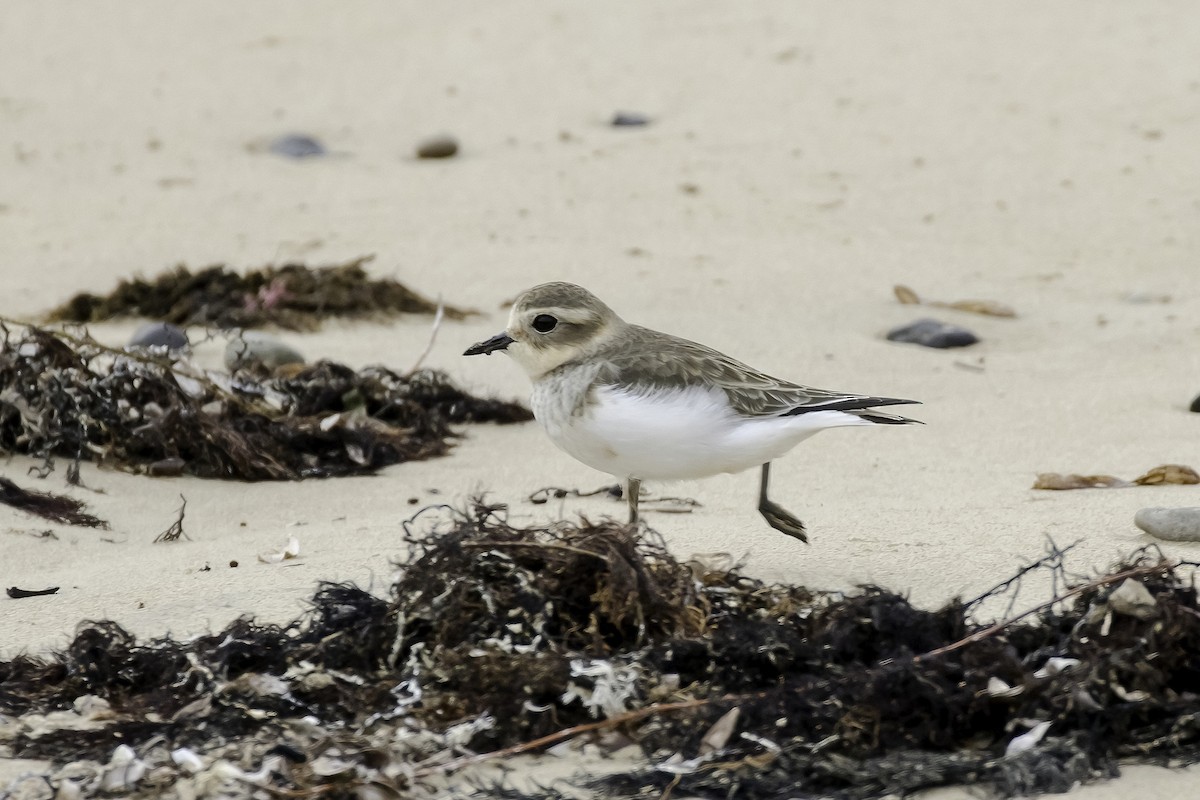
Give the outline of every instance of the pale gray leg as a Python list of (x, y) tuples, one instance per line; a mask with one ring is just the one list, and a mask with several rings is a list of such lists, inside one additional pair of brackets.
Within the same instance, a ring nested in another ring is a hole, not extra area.
[(640, 480), (632, 477), (628, 479), (626, 490), (627, 498), (630, 512), (629, 525), (635, 525), (639, 522), (638, 505), (640, 490)]
[(758, 509), (771, 527), (781, 532), (799, 539), (804, 542), (808, 542), (805, 531), (805, 526), (799, 519), (769, 499), (767, 495), (769, 476), (770, 462), (762, 464), (759, 502)]

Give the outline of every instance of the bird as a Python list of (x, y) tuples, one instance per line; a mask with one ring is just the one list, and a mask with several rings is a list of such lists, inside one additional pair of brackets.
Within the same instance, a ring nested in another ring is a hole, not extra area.
[(625, 321), (586, 288), (566, 282), (548, 282), (527, 290), (514, 301), (505, 330), (465, 350), (465, 357), (503, 351), (522, 367), (532, 382), (530, 401), (533, 414), (555, 445), (580, 462), (624, 480), (630, 525), (637, 525), (641, 481), (697, 479), (760, 467), (758, 511), (773, 529), (807, 542), (805, 523), (768, 497), (771, 462), (822, 429), (841, 426), (921, 424), (916, 420), (878, 410), (874, 407), (919, 403), (911, 400), (817, 389), (774, 378), (710, 347)]

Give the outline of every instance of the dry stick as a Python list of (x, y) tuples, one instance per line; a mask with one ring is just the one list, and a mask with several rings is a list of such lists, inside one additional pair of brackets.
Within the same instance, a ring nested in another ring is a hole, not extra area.
[(1026, 611), (981, 630), (955, 642), (913, 657), (913, 663), (920, 663), (934, 657), (958, 650), (966, 646), (990, 637), (1030, 615), (1043, 611), (1069, 598), (1089, 590), (1099, 588), (1130, 578), (1153, 574), (1172, 568), (1172, 564), (1164, 560), (1154, 565), (1133, 568), (1098, 579), (1075, 587), (1064, 593)]
[(600, 560), (607, 560), (607, 554), (595, 552), (560, 544), (552, 543), (524, 542), (480, 541), (462, 543), (463, 548), (500, 548), (509, 547), (520, 548), (551, 549), (565, 551), (596, 558)]
[(408, 372), (407, 376), (413, 375), (420, 367), (432, 349), (434, 344), (444, 316), (444, 305), (439, 295), (437, 310), (433, 321), (429, 338), (425, 348), (411, 368)]
[(484, 761), (516, 755), (543, 747), (581, 734), (613, 727), (659, 713), (694, 708), (721, 702), (734, 702), (763, 695), (763, 692), (743, 695), (727, 695), (717, 698), (699, 699), (669, 703), (659, 703), (592, 723), (588, 723), (561, 730), (536, 739), (491, 752), (462, 757), (450, 762), (416, 771), (413, 777), (423, 777), (430, 774), (447, 772)]

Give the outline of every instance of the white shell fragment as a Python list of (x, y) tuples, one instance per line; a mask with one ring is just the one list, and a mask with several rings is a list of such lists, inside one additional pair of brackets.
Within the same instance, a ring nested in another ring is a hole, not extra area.
[(1019, 686), (1015, 687), (1011, 687), (1004, 681), (994, 676), (989, 678), (986, 689), (986, 693), (991, 697), (1004, 698), (1008, 698), (1018, 696), (1024, 691), (1024, 687)]
[(1034, 677), (1040, 679), (1054, 676), (1074, 667), (1082, 663), (1079, 659), (1064, 657), (1052, 657), (1046, 661), (1044, 665), (1034, 673)]
[(273, 564), (298, 557), (300, 553), (300, 544), (298, 540), (295, 536), (290, 536), (287, 542), (282, 550), (276, 552), (268, 551), (258, 554), (258, 560), (264, 563)]
[(127, 745), (119, 745), (114, 752), (100, 782), (101, 788), (107, 792), (116, 792), (130, 789), (140, 781), (146, 772), (146, 764), (137, 757), (135, 751)]
[(740, 713), (739, 707), (734, 707), (727, 712), (712, 725), (701, 740), (699, 747), (699, 751), (702, 756), (722, 750), (725, 746), (736, 728)]
[(1013, 738), (1006, 747), (1005, 757), (1016, 756), (1031, 749), (1039, 743), (1051, 726), (1051, 722), (1045, 721), (1037, 724), (1029, 731)]
[(171, 752), (171, 757), (172, 761), (190, 774), (195, 774), (201, 771), (204, 767), (204, 761), (199, 755), (189, 748), (179, 748)]

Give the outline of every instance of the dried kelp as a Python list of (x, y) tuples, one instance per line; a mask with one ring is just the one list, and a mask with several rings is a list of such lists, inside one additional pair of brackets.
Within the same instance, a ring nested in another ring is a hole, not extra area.
[[(814, 595), (800, 587), (763, 584), (736, 569), (677, 562), (650, 533), (610, 523), (519, 529), (506, 523), (500, 506), (478, 506), (467, 514), (428, 508), (407, 525), (412, 556), (386, 599), (347, 585), (324, 585), (303, 618), (280, 628), (242, 619), (215, 635), (140, 643), (112, 622), (84, 623), (66, 651), (44, 659), (25, 655), (0, 663), (0, 755), (52, 759), (51, 787), (73, 781), (75, 796), (130, 795), (175, 787), (192, 797), (262, 789), (279, 796), (423, 797), (425, 781), (481, 761), (526, 752), (587, 732), (618, 729), (641, 744), (654, 769), (606, 777), (591, 787), (616, 797), (791, 797), (876, 798), (949, 783), (980, 783), (1006, 795), (1052, 791), (1117, 773), (1119, 758), (1178, 764), (1200, 762), (1199, 613), (1195, 588), (1154, 550), (1140, 551), (1109, 575), (1075, 584), (1010, 621), (984, 626), (968, 616), (983, 598), (926, 612), (886, 589), (866, 587), (852, 596)], [(985, 594), (1007, 593), (1033, 570), (1048, 569), (1067, 581), (1061, 550)]]
[(1164, 464), (1153, 468), (1130, 481), (1123, 480), (1114, 476), (1101, 474), (1091, 475), (1048, 473), (1039, 473), (1032, 488), (1043, 490), (1066, 490), (1090, 488), (1124, 488), (1139, 485), (1191, 485), (1200, 483), (1200, 475), (1192, 467), (1175, 464)]
[[(239, 273), (218, 264), (195, 272), (181, 265), (150, 280), (139, 278), (122, 280), (113, 292), (103, 296), (82, 292), (48, 314), (52, 321), (92, 322), (124, 317), (139, 316), (179, 325), (210, 325), (223, 328), (254, 328), (270, 325), (299, 330), (313, 329), (326, 318), (380, 318), (406, 313), (434, 314), (439, 304), (421, 296), (396, 280), (371, 278), (363, 267), (372, 257), (362, 257), (336, 266), (312, 267), (300, 264), (288, 264)], [(472, 312), (447, 305), (443, 313), (452, 318), (460, 318)]]
[(24, 489), (9, 479), (0, 476), (0, 502), (17, 509), (58, 523), (88, 527), (108, 528), (108, 523), (101, 519), (84, 511), (86, 504), (82, 501), (59, 494), (34, 490)]
[(29, 326), (16, 335), (6, 329), (0, 355), (0, 450), (46, 458), (90, 459), (116, 468), (162, 473), (161, 464), (197, 477), (248, 480), (280, 480), (368, 473), (394, 463), (444, 455), (455, 437), (454, 422), (515, 422), (531, 419), (530, 411), (515, 403), (476, 398), (455, 387), (443, 373), (426, 369), (406, 376), (378, 366), (356, 371), (333, 362), (319, 362), (285, 378), (242, 371), (235, 376), (202, 370), (187, 362), (140, 352), (115, 351), (86, 338)]
[(933, 300), (924, 300), (913, 290), (906, 285), (897, 284), (892, 288), (898, 301), (902, 304), (908, 305), (913, 304), (952, 309), (989, 316), (1010, 318), (1016, 316), (1016, 312), (1010, 306), (991, 300), (963, 300), (948, 302)]

